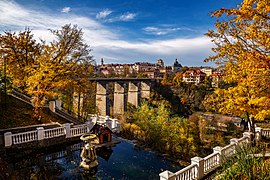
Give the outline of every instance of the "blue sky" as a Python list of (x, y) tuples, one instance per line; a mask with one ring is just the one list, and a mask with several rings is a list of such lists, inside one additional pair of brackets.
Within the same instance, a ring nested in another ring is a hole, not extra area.
[(213, 63), (204, 63), (203, 59), (209, 56), (213, 45), (210, 40), (203, 35), (210, 29), (214, 29), (215, 18), (211, 18), (210, 12), (223, 7), (228, 8), (235, 7), (242, 2), (239, 0), (0, 0), (0, 33), (7, 31), (23, 31), (26, 27), (30, 27), (36, 38), (40, 38), (50, 42), (53, 38), (47, 29), (57, 29), (66, 24), (76, 24), (83, 29), (85, 42), (93, 49), (92, 54), (98, 63), (100, 63), (100, 58), (104, 58), (105, 63), (117, 63), (150, 62), (154, 63), (158, 59), (163, 59), (166, 65), (171, 65), (176, 58), (185, 66), (200, 66), (213, 65)]

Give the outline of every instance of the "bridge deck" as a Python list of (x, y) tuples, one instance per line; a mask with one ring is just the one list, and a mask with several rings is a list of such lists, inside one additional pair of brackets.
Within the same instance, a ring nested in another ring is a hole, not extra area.
[(103, 82), (108, 81), (112, 82), (127, 81), (149, 81), (147, 82), (152, 81), (156, 81), (156, 79), (154, 78), (89, 78), (90, 81), (94, 81), (98, 82), (105, 81)]

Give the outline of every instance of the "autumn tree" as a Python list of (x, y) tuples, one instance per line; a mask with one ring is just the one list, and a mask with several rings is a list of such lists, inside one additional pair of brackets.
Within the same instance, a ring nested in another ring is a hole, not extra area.
[(33, 97), (34, 108), (36, 117), (38, 118), (40, 114), (40, 109), (44, 104), (45, 101), (59, 95), (62, 90), (73, 85), (76, 90), (80, 89), (78, 84), (88, 78), (90, 74), (89, 72), (92, 61), (92, 56), (89, 55), (90, 51), (89, 46), (83, 41), (83, 31), (76, 26), (66, 25), (59, 30), (50, 30), (53, 35), (55, 35), (55, 40), (48, 43), (44, 41), (38, 43), (34, 40), (30, 30), (27, 30), (18, 34), (6, 32), (5, 34), (0, 36), (2, 57), (8, 58), (7, 61), (8, 73), (12, 78), (15, 87), (19, 87), (17, 86), (23, 87), (23, 90)]
[(29, 70), (37, 61), (41, 53), (41, 44), (36, 41), (33, 37), (33, 35), (29, 29), (26, 30), (17, 34), (16, 33), (6, 32), (2, 35), (0, 33), (0, 56), (1, 68), (5, 60), (6, 62), (6, 67), (7, 73), (12, 79), (13, 85), (22, 90), (25, 90), (26, 86), (26, 81), (30, 75)]
[(76, 26), (66, 25), (60, 30), (50, 30), (56, 36), (56, 40), (48, 44), (43, 43), (42, 48), (42, 53), (39, 57), (37, 64), (35, 64), (35, 68), (32, 68), (30, 72), (31, 74), (27, 81), (28, 88), (27, 89), (28, 93), (34, 96), (33, 102), (35, 107), (36, 114), (38, 114), (39, 107), (43, 105), (45, 100), (59, 94), (59, 90), (66, 88), (68, 84), (77, 82), (83, 76), (87, 76), (88, 72), (89, 64), (92, 60), (92, 56), (89, 55), (90, 50), (87, 44), (84, 43), (83, 38), (83, 31)]
[(219, 96), (215, 99), (220, 99), (219, 104), (219, 112), (226, 114), (230, 114), (239, 116), (245, 114), (252, 128), (253, 133), (255, 131), (254, 124), (255, 119), (262, 120), (270, 116), (270, 83), (269, 79), (270, 57), (270, 15), (270, 5), (269, 0), (245, 0), (237, 8), (227, 9), (223, 8), (214, 12), (212, 15), (220, 19), (226, 19), (222, 21), (217, 20), (216, 25), (217, 31), (211, 30), (205, 35), (210, 37), (216, 46), (212, 49), (215, 55), (209, 57), (204, 61), (212, 61), (225, 66), (225, 74), (224, 81), (233, 85), (226, 89), (216, 89), (215, 93)]
[(180, 85), (181, 85), (183, 77), (183, 72), (177, 72), (173, 78), (173, 82), (174, 84), (179, 86)]

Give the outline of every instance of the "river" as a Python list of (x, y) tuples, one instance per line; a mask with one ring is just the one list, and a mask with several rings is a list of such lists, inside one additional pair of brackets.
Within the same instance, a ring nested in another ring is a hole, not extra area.
[(97, 168), (91, 172), (84, 171), (79, 165), (81, 158), (80, 156), (82, 143), (78, 143), (64, 147), (58, 147), (55, 151), (43, 152), (30, 156), (18, 158), (9, 158), (6, 161), (12, 174), (12, 177), (18, 179), (122, 179), (135, 179), (137, 180), (152, 179), (150, 180), (159, 179), (159, 173), (165, 170), (169, 170), (174, 172), (182, 168), (179, 165), (152, 152), (149, 152), (137, 147), (125, 140), (117, 138), (120, 142), (110, 149), (98, 149), (98, 160), (99, 164)]

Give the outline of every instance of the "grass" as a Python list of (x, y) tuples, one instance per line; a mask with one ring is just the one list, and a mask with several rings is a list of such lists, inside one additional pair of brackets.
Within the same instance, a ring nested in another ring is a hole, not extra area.
[(248, 145), (242, 146), (236, 148), (236, 154), (233, 158), (229, 158), (223, 157), (224, 164), (222, 166), (222, 173), (215, 178), (215, 179), (220, 180), (263, 180), (270, 179), (270, 163), (269, 159), (265, 159), (265, 157), (257, 157), (253, 156), (253, 154), (257, 154), (259, 152), (263, 153), (264, 150), (265, 149), (261, 146), (254, 147), (249, 144)]

